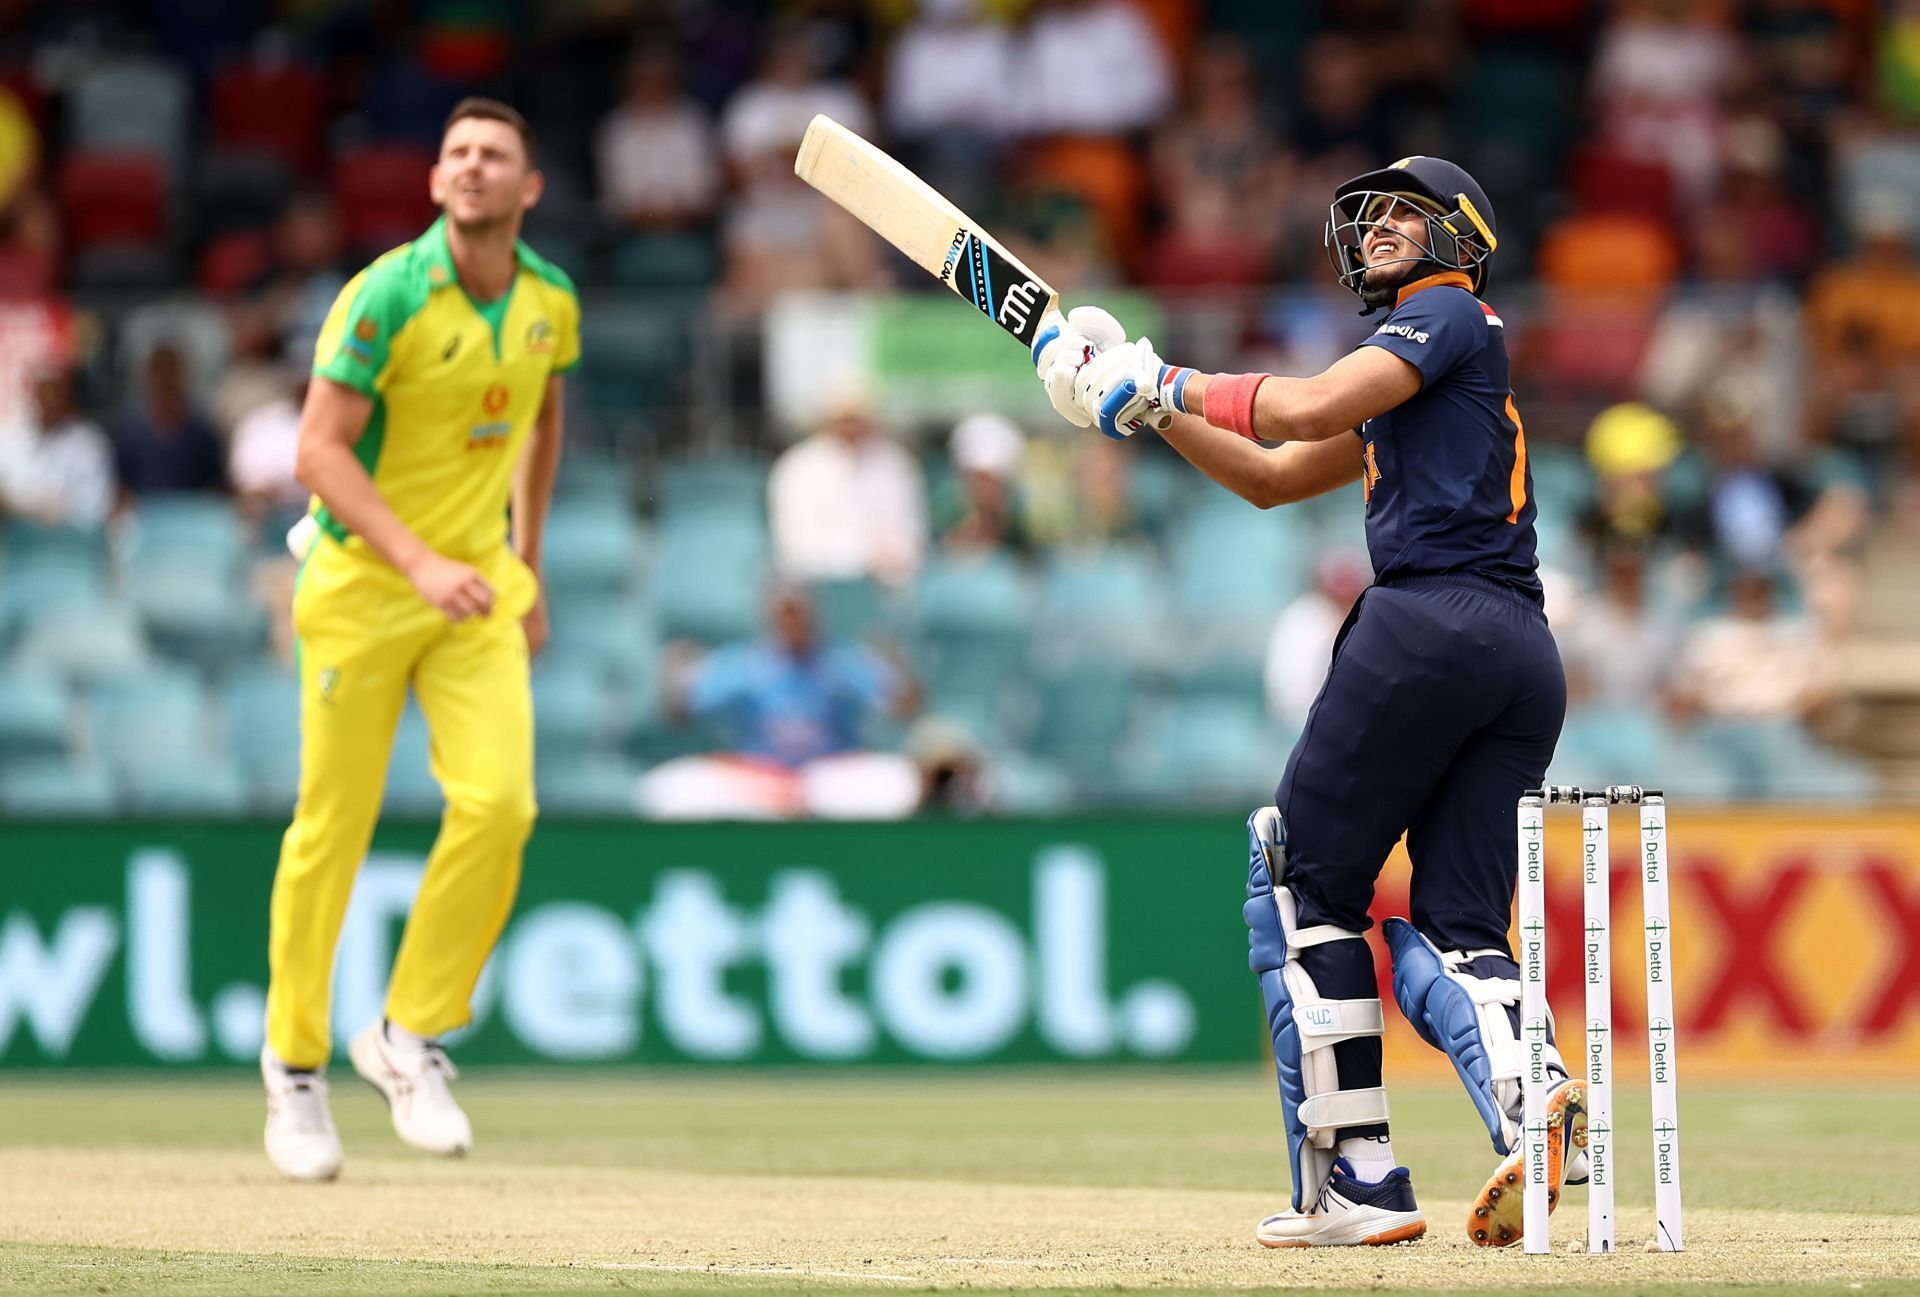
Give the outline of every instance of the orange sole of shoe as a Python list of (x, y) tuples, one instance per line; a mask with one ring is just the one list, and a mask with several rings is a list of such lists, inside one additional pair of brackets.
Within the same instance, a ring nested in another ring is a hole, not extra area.
[[(1523, 1240), (1524, 1195), (1522, 1183), (1522, 1153), (1516, 1152), (1506, 1159), (1477, 1197), (1467, 1224), (1468, 1238), (1478, 1246), (1507, 1247)], [(1564, 1129), (1571, 1123), (1569, 1140), (1550, 1138), (1548, 1148), (1549, 1215), (1557, 1207), (1569, 1144), (1583, 1148), (1587, 1144), (1585, 1082), (1574, 1081), (1556, 1091), (1546, 1117), (1550, 1132)]]
[[(1394, 1229), (1363, 1238), (1356, 1246), (1380, 1246), (1409, 1241), (1422, 1237), (1427, 1231), (1427, 1224), (1422, 1221), (1398, 1227)], [(1257, 1239), (1261, 1246), (1269, 1248), (1303, 1248), (1329, 1245), (1317, 1244), (1304, 1240), (1270, 1241)]]

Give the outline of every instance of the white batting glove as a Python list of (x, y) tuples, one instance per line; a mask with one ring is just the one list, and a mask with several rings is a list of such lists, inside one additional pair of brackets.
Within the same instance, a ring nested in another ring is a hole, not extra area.
[(1101, 352), (1126, 341), (1124, 327), (1103, 308), (1082, 306), (1062, 315), (1055, 310), (1043, 317), (1031, 351), (1037, 373), (1055, 410), (1078, 427), (1090, 426), (1092, 420), (1075, 398), (1075, 381), (1085, 365)]
[(1163, 363), (1146, 338), (1108, 348), (1079, 369), (1074, 395), (1086, 425), (1096, 425), (1110, 439), (1124, 439), (1145, 427), (1164, 428), (1170, 423), (1174, 407), (1169, 393), (1163, 391), (1162, 382), (1176, 371)]

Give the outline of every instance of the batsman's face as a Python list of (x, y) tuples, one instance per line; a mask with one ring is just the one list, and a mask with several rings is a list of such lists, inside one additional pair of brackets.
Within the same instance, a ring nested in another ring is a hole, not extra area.
[(1425, 256), (1421, 249), (1427, 234), (1425, 213), (1410, 203), (1396, 198), (1387, 205), (1385, 211), (1370, 216), (1375, 223), (1368, 229), (1363, 244), (1363, 254), (1368, 267)]
[(467, 117), (454, 123), (444, 136), (438, 160), (432, 170), (430, 184), (433, 199), (455, 223), (469, 228), (495, 225), (515, 219), (537, 201), (541, 188), (541, 175), (531, 168), (527, 152), (518, 132), (506, 122)]

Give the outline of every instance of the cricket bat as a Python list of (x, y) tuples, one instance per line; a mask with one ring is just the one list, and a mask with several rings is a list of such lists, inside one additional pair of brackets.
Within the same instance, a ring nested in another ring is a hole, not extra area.
[(1043, 315), (1058, 306), (1059, 294), (938, 192), (882, 150), (824, 114), (812, 118), (795, 160), (795, 174), (861, 221), (1029, 349)]

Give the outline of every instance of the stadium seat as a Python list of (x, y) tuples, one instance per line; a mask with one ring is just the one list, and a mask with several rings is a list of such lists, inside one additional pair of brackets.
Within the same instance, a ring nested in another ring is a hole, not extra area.
[(118, 797), (117, 785), (111, 774), (101, 766), (54, 760), (10, 764), (0, 768), (0, 809), (8, 817), (104, 818), (115, 813)]
[(625, 588), (632, 572), (638, 545), (638, 527), (624, 502), (603, 500), (579, 501), (556, 501), (549, 517), (543, 539), (544, 571), (549, 590), (555, 593), (613, 593)]
[(357, 255), (374, 256), (415, 238), (433, 222), (435, 213), (423, 181), (435, 158), (427, 149), (403, 144), (365, 146), (344, 154), (336, 160), (333, 185), (345, 236)]
[(18, 641), (38, 618), (57, 609), (100, 603), (106, 592), (99, 564), (92, 559), (54, 552), (43, 555), (26, 554), (0, 568), (0, 649)]
[(155, 561), (164, 563), (190, 560), (211, 571), (227, 571), (244, 556), (247, 545), (245, 531), (231, 503), (221, 496), (176, 494), (151, 497), (141, 502), (134, 513), (129, 552), (131, 561), (139, 566)]
[(1003, 750), (990, 756), (986, 763), (992, 810), (999, 813), (1015, 815), (1053, 815), (1072, 809), (1074, 800), (1073, 780), (1060, 768), (1032, 754), (1016, 750)]
[(125, 797), (130, 810), (155, 815), (229, 818), (239, 816), (249, 808), (249, 791), (232, 763), (223, 758), (202, 758), (190, 764), (164, 763), (134, 767), (126, 772)]
[(71, 147), (82, 150), (112, 150), (150, 155), (176, 177), (183, 171), (189, 139), (192, 92), (186, 75), (172, 62), (136, 56), (118, 56), (89, 65), (81, 72), (67, 98), (66, 135)]
[(968, 722), (982, 741), (993, 743), (1009, 736), (1032, 718), (1031, 708), (1023, 708), (1022, 686), (1029, 672), (1028, 651), (1030, 611), (1035, 600), (1025, 578), (1011, 559), (998, 555), (978, 559), (935, 558), (924, 571), (914, 600), (915, 662), (935, 709)]
[(584, 315), (582, 381), (587, 409), (623, 436), (643, 436), (650, 430), (638, 411), (655, 411), (678, 402), (683, 395), (688, 335), (686, 312), (676, 304), (655, 299), (645, 303), (593, 304)]
[(572, 503), (616, 503), (627, 507), (633, 500), (632, 472), (629, 466), (614, 454), (576, 444), (570, 435), (556, 474), (555, 491), (556, 508), (561, 501)]
[(140, 563), (128, 584), (130, 601), (139, 613), (151, 643), (166, 656), (190, 662), (211, 675), (258, 655), (267, 640), (267, 610), (217, 567), (176, 559), (172, 561)]
[(1286, 752), (1278, 737), (1266, 726), (1263, 708), (1217, 697), (1177, 701), (1149, 726), (1130, 755), (1128, 782), (1138, 798), (1167, 805), (1240, 806), (1269, 800), (1284, 768)]
[(705, 513), (716, 510), (741, 514), (760, 514), (766, 509), (768, 466), (759, 460), (725, 456), (691, 456), (668, 461), (661, 466), (654, 484), (654, 506), (662, 520)]
[(557, 594), (549, 608), (556, 641), (535, 661), (536, 672), (572, 656), (589, 665), (600, 680), (622, 688), (652, 687), (658, 667), (660, 632), (643, 603), (632, 596)]
[(267, 234), (256, 230), (239, 230), (212, 238), (201, 251), (196, 267), (196, 282), (201, 292), (212, 298), (225, 298), (256, 285), (265, 279), (272, 267), (272, 252)]
[(1141, 664), (1164, 656), (1167, 646), (1162, 630), (1168, 604), (1163, 573), (1150, 554), (1138, 549), (1111, 547), (1093, 551), (1056, 553), (1047, 565), (1039, 615), (1034, 630), (1035, 655), (1051, 661), (1077, 660), (1083, 657), (1118, 658)]
[(293, 170), (279, 159), (255, 154), (214, 153), (201, 159), (194, 182), (196, 227), (207, 235), (254, 233), (264, 238), (267, 231), (288, 207), (288, 197), (297, 184)]
[(15, 564), (51, 556), (72, 558), (97, 567), (103, 562), (106, 551), (106, 533), (102, 528), (49, 527), (17, 519), (0, 524), (0, 563), (5, 565), (4, 571), (12, 573)]
[(1039, 683), (1039, 719), (1033, 742), (1034, 752), (1063, 766), (1078, 782), (1082, 795), (1098, 800), (1111, 786), (1131, 728), (1138, 681), (1136, 673), (1120, 663), (1084, 661), (1059, 674), (1042, 677)]
[(611, 278), (620, 287), (634, 289), (687, 289), (703, 287), (718, 278), (718, 264), (712, 241), (696, 235), (635, 235), (623, 241), (613, 253), (610, 264)]
[(0, 673), (0, 761), (9, 763), (24, 758), (49, 758), (67, 752), (69, 739), (69, 699), (66, 691), (58, 682), (39, 677)]
[(320, 75), (304, 65), (290, 60), (266, 65), (249, 60), (229, 64), (214, 75), (209, 86), (209, 116), (214, 143), (223, 153), (265, 155), (300, 173), (310, 173), (321, 156), (325, 87)]
[(1261, 651), (1276, 615), (1286, 602), (1306, 589), (1317, 547), (1304, 519), (1285, 510), (1263, 512), (1234, 497), (1207, 503), (1176, 524), (1169, 542), (1173, 603), (1183, 629), (1182, 657), (1246, 656)]
[(597, 673), (574, 666), (562, 666), (556, 669), (544, 669), (536, 673), (532, 682), (537, 743), (541, 750), (580, 755), (599, 745), (609, 737), (615, 712)]
[(669, 638), (685, 637), (711, 644), (752, 636), (760, 628), (766, 558), (764, 537), (738, 526), (704, 522), (699, 525), (665, 525), (662, 530), (651, 583), (654, 612), (663, 634)]
[(193, 675), (178, 668), (164, 668), (96, 684), (86, 696), (91, 748), (114, 772), (131, 781), (136, 771), (152, 767), (195, 767), (206, 763), (211, 755), (205, 691)]
[(634, 785), (640, 771), (636, 765), (620, 757), (603, 754), (551, 756), (544, 751), (539, 756), (536, 776), (537, 796), (543, 817), (606, 817), (629, 818), (635, 816)]
[(815, 610), (817, 625), (822, 636), (831, 639), (867, 639), (888, 629), (892, 611), (888, 593), (873, 579), (855, 579), (811, 582), (807, 588)]
[(87, 602), (51, 609), (28, 626), (15, 651), (12, 665), (18, 670), (48, 674), (75, 681), (92, 683), (137, 674), (148, 667), (153, 657), (133, 609), (121, 604)]
[(300, 755), (300, 702), (298, 678), (291, 672), (263, 663), (236, 672), (221, 691), (228, 749), (247, 783), (251, 800), (257, 808), (283, 811), (290, 808), (297, 792)]
[(81, 152), (70, 155), (60, 167), (56, 184), (65, 216), (65, 232), (74, 256), (105, 249), (153, 249), (167, 236), (166, 183), (162, 165), (150, 155), (122, 153)]
[(444, 806), (444, 797), (430, 770), (430, 737), (425, 720), (415, 701), (409, 700), (396, 731), (384, 788), (383, 811), (390, 814), (421, 818), (438, 816)]

